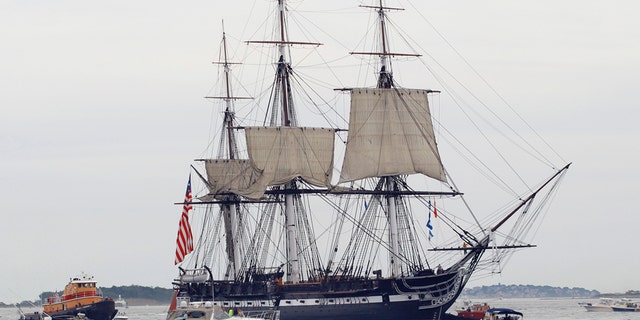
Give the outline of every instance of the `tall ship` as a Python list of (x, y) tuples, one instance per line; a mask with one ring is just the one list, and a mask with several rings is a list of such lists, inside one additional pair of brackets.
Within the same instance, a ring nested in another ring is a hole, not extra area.
[(59, 319), (69, 319), (77, 317), (85, 317), (94, 320), (112, 320), (117, 313), (114, 300), (110, 298), (105, 298), (100, 290), (97, 286), (97, 283), (92, 276), (83, 274), (79, 277), (71, 278), (61, 295), (56, 292), (50, 297), (43, 302), (43, 313), (39, 312), (21, 315), (21, 319), (28, 320), (39, 320), (49, 318), (54, 320)]
[[(273, 80), (261, 99), (234, 93), (232, 70), (236, 63), (231, 61), (225, 34), (217, 64), (223, 69), (220, 94), (207, 97), (221, 103), (223, 110), (216, 139), (217, 151), (210, 157), (196, 160), (192, 167), (182, 212), (177, 240), (176, 261), (180, 275), (173, 282), (175, 293), (166, 319), (183, 319), (199, 308), (214, 307), (248, 316), (271, 317), (286, 320), (327, 319), (440, 319), (456, 300), (474, 272), (480, 267), (486, 270), (516, 249), (533, 246), (522, 239), (546, 209), (569, 165), (549, 166), (547, 175), (521, 193), (515, 192), (509, 205), (483, 216), (474, 212), (464, 194), (453, 181), (452, 172), (444, 164), (436, 132), (448, 132), (441, 120), (437, 121), (429, 103), (438, 90), (402, 87), (396, 80), (392, 61), (419, 59), (419, 54), (392, 51), (389, 14), (401, 9), (387, 6), (380, 0), (359, 7), (372, 12), (375, 20), (373, 50), (349, 52), (362, 59), (372, 58), (376, 79), (370, 79), (370, 86), (354, 86), (332, 90), (331, 94), (347, 96), (349, 112), (329, 115), (334, 99), (311, 103), (314, 91), (295, 69), (293, 49), (321, 46), (318, 42), (293, 40), (290, 33), (289, 8), (285, 0), (275, 0), (273, 38), (265, 40), (248, 40), (247, 45), (259, 47), (256, 51), (272, 53)], [(239, 116), (235, 105), (242, 101), (262, 112), (260, 117)], [(303, 119), (310, 114), (328, 121), (325, 126), (312, 126)], [(483, 167), (479, 159), (463, 157), (475, 166)], [(445, 228), (450, 235), (449, 241), (434, 241), (444, 238)]]

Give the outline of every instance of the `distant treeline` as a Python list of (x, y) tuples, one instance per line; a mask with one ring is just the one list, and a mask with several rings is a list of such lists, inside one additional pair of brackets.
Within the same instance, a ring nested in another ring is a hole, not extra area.
[(600, 295), (600, 297), (615, 298), (623, 298), (621, 297), (628, 298), (640, 298), (640, 290), (630, 290), (624, 293), (605, 293)]
[(130, 286), (113, 286), (109, 288), (101, 288), (104, 297), (111, 297), (116, 299), (120, 296), (131, 304), (136, 300), (147, 300), (156, 301), (161, 304), (169, 304), (173, 294), (173, 289), (162, 288), (158, 287), (148, 287), (132, 285)]
[[(604, 297), (640, 297), (640, 291), (636, 290), (631, 290), (624, 293), (612, 293), (602, 294), (596, 290), (589, 290), (582, 288), (576, 288), (524, 285), (505, 285), (499, 284), (497, 285), (477, 287), (465, 289), (463, 294), (471, 298), (549, 298), (566, 297), (581, 298)], [(128, 286), (113, 286), (109, 288), (103, 287), (101, 289), (104, 297), (110, 297), (116, 300), (119, 296), (127, 301), (128, 305), (168, 305), (173, 293), (172, 289), (156, 287), (149, 287), (134, 285)], [(54, 292), (42, 292), (38, 299), (31, 301), (23, 301), (17, 305), (21, 307), (26, 307), (41, 306), (41, 301), (54, 294)], [(11, 307), (11, 305), (0, 302), (0, 307)]]
[[(113, 286), (109, 288), (105, 287), (100, 287), (104, 297), (109, 297), (115, 300), (120, 296), (130, 305), (168, 305), (173, 295), (173, 290), (171, 289), (156, 287), (149, 287), (134, 285), (128, 286)], [(53, 295), (55, 293), (50, 291), (46, 291), (41, 293), (37, 300), (31, 301), (25, 301), (18, 303), (18, 307), (26, 307), (41, 306), (41, 301)], [(0, 301), (0, 307), (12, 307), (14, 304), (6, 304)], [(61, 295), (62, 291), (57, 293)]]
[(582, 288), (555, 287), (547, 286), (521, 285), (507, 285), (497, 284), (499, 285), (484, 286), (465, 289), (464, 294), (470, 297), (485, 298), (557, 298), (562, 297), (583, 298), (600, 297), (600, 292), (596, 290), (590, 290)]

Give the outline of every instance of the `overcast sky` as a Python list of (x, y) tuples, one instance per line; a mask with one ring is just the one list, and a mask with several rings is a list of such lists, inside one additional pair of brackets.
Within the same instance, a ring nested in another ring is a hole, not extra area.
[[(0, 6), (0, 189), (2, 260), (0, 267), (0, 302), (34, 300), (41, 291), (62, 289), (69, 277), (83, 272), (93, 273), (101, 286), (136, 285), (169, 287), (177, 273), (173, 261), (180, 208), (172, 203), (181, 201), (191, 160), (199, 157), (208, 144), (211, 106), (204, 98), (214, 84), (216, 72), (211, 63), (217, 52), (224, 18), (228, 34), (247, 38), (259, 25), (245, 25), (249, 7), (257, 6), (253, 18), (270, 4), (265, 0), (211, 1), (77, 1), (4, 0)], [(640, 259), (633, 242), (640, 225), (640, 216), (636, 211), (640, 173), (638, 86), (640, 82), (640, 3), (632, 0), (584, 1), (422, 0), (403, 7), (420, 12), (514, 107), (534, 116), (531, 123), (566, 160), (575, 162), (536, 238), (537, 248), (517, 253), (501, 276), (470, 282), (469, 286), (497, 283), (581, 287), (608, 292), (640, 290)], [(348, 35), (363, 31), (353, 14), (361, 3), (357, 0), (297, 1), (291, 5), (309, 12), (310, 24), (325, 25), (327, 31), (349, 31), (334, 35), (348, 50), (357, 46)], [(431, 28), (421, 21), (398, 18), (403, 29), (418, 32)], [(318, 42), (332, 43), (324, 34), (317, 34)]]

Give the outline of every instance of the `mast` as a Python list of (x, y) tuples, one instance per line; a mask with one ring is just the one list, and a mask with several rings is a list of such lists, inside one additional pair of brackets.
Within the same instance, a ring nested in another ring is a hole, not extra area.
[(223, 60), (211, 62), (214, 64), (222, 65), (223, 67), (225, 79), (225, 95), (221, 96), (206, 96), (207, 99), (217, 99), (225, 101), (224, 122), (222, 136), (227, 138), (222, 141), (218, 154), (218, 158), (223, 159), (237, 159), (237, 144), (233, 129), (235, 125), (235, 113), (233, 103), (234, 100), (249, 99), (254, 99), (250, 97), (239, 97), (233, 96), (232, 92), (230, 79), (231, 65), (241, 64), (228, 61), (228, 52), (226, 38), (226, 33), (223, 25), (223, 36), (222, 40), (223, 50)]
[(392, 66), (389, 57), (394, 56), (398, 56), (417, 57), (421, 56), (420, 54), (404, 53), (391, 52), (389, 48), (388, 40), (386, 15), (385, 11), (395, 10), (398, 11), (405, 9), (384, 6), (383, 0), (379, 0), (379, 6), (372, 6), (362, 5), (359, 7), (374, 9), (378, 12), (378, 19), (380, 30), (380, 52), (350, 52), (350, 54), (363, 55), (375, 55), (379, 56), (381, 65), (378, 77), (377, 88), (389, 88), (393, 87), (393, 83)]
[[(387, 200), (389, 227), (389, 239), (391, 246), (390, 264), (391, 276), (400, 276), (402, 271), (401, 270), (401, 266), (397, 258), (400, 252), (399, 247), (398, 233), (397, 210), (396, 204), (397, 196), (389, 195), (386, 200)], [(390, 193), (396, 189), (396, 184), (393, 177), (385, 177), (386, 181), (387, 189)]]
[[(397, 53), (390, 50), (387, 28), (387, 11), (404, 9), (384, 6), (383, 0), (378, 0), (378, 5), (370, 6), (363, 5), (359, 7), (374, 9), (378, 13), (379, 43), (377, 52), (351, 52), (351, 54), (378, 56), (380, 60), (380, 67), (377, 80), (376, 88), (380, 89), (377, 94), (376, 102), (358, 100), (357, 104), (364, 104), (379, 103), (383, 109), (388, 103), (390, 109), (403, 110), (404, 115), (399, 115), (400, 118), (406, 118), (406, 113), (415, 106), (423, 104), (428, 109), (428, 102), (426, 98), (417, 98), (418, 91), (412, 92), (397, 87), (394, 83), (390, 57), (395, 56), (420, 57), (420, 54)], [(402, 246), (400, 242), (399, 227), (400, 211), (398, 207), (403, 205), (400, 193), (402, 177), (395, 168), (391, 169), (380, 170), (378, 175), (384, 184), (387, 191), (385, 198), (386, 214), (388, 222), (389, 262), (391, 276), (402, 276)], [(409, 127), (415, 128), (421, 139), (433, 139), (431, 135), (424, 137), (424, 132), (430, 132), (431, 120), (426, 118), (418, 123), (413, 123), (415, 119), (396, 128), (406, 133)], [(345, 174), (345, 167), (343, 163), (343, 169), (341, 173), (341, 181), (345, 181), (370, 176), (361, 174), (353, 171), (353, 165), (349, 163), (349, 173)], [(427, 159), (426, 155), (430, 153), (429, 157), (439, 158), (434, 149), (428, 148), (428, 150), (423, 150), (419, 156), (411, 159)], [(438, 172), (426, 172), (429, 170), (419, 170), (424, 174), (440, 180), (445, 180)], [(392, 154), (392, 159), (386, 157), (384, 161), (399, 163), (399, 158)], [(352, 111), (354, 107), (354, 95), (360, 96), (361, 92), (352, 91)], [(429, 122), (429, 128), (421, 126)], [(401, 152), (411, 152), (411, 150), (397, 150)], [(375, 130), (389, 130), (380, 127)], [(416, 146), (409, 146), (408, 149), (415, 149)], [(383, 142), (378, 139), (381, 149)], [(387, 170), (396, 173), (386, 174)], [(408, 167), (415, 167), (415, 163)], [(384, 122), (388, 119), (379, 119)], [(394, 146), (385, 145), (387, 147), (398, 147)], [(380, 132), (382, 137), (385, 132)], [(380, 165), (380, 162), (372, 165)], [(368, 141), (368, 137), (363, 139)]]
[(272, 111), (270, 126), (297, 126), (295, 115), (291, 90), (291, 79), (292, 70), (287, 51), (287, 46), (292, 45), (303, 45), (320, 46), (320, 43), (310, 42), (289, 41), (287, 29), (287, 9), (285, 0), (277, 0), (278, 4), (278, 11), (277, 16), (278, 30), (277, 39), (269, 41), (245, 41), (249, 44), (272, 44), (277, 46), (278, 56), (276, 63), (277, 66), (273, 100), (271, 102), (274, 107)]
[[(285, 12), (286, 8), (284, 0), (278, 0), (280, 35), (281, 42), (278, 46), (280, 56), (278, 64), (278, 76), (281, 87), (281, 98), (284, 126), (288, 127), (292, 125), (290, 113), (289, 94), (290, 90), (289, 75), (290, 65), (286, 59), (286, 50), (285, 44), (287, 39), (286, 38)], [(300, 280), (300, 274), (297, 247), (297, 239), (296, 216), (294, 208), (294, 196), (291, 192), (285, 195), (285, 213), (286, 235), (287, 262), (288, 268), (288, 281), (292, 283), (298, 283)], [(286, 185), (285, 189), (295, 189), (295, 181), (291, 181)]]
[[(278, 53), (276, 76), (274, 88), (275, 95), (272, 102), (274, 107), (272, 110), (271, 121), (271, 126), (280, 126), (289, 127), (297, 125), (292, 110), (293, 106), (291, 97), (290, 80), (291, 67), (287, 57), (287, 45), (294, 43), (287, 41), (286, 16), (286, 5), (285, 0), (278, 0), (278, 15), (277, 19), (278, 27), (278, 39), (274, 41), (247, 41), (247, 43), (270, 44), (276, 44)], [(297, 231), (294, 195), (290, 192), (285, 192), (285, 242), (287, 281), (293, 283), (298, 283), (300, 280), (300, 273), (298, 261), (297, 242)], [(294, 179), (284, 185), (284, 190), (290, 190), (295, 189), (296, 183)], [(305, 44), (320, 45), (312, 43), (296, 43), (299, 44)]]
[[(398, 232), (398, 213), (396, 203), (398, 196), (391, 194), (386, 196), (388, 220), (389, 224), (389, 239), (391, 250), (389, 260), (391, 276), (400, 276), (402, 272), (398, 257), (400, 254), (400, 246)], [(385, 22), (386, 22), (385, 10), (382, 0), (379, 1), (378, 13), (380, 28), (380, 42), (382, 51), (380, 57), (381, 68), (378, 77), (377, 88), (392, 88), (393, 82), (391, 68), (391, 64), (388, 58), (389, 51), (388, 48)], [(391, 192), (398, 189), (394, 176), (383, 178), (386, 180), (387, 190)]]
[(227, 130), (229, 159), (235, 159), (235, 153), (233, 147), (235, 144), (234, 140), (234, 136), (232, 132), (234, 114), (232, 111), (231, 93), (229, 77), (230, 70), (229, 65), (227, 52), (226, 33), (227, 32), (223, 31), (223, 42), (224, 64), (226, 94), (225, 105), (226, 103), (225, 116), (225, 122)]
[[(255, 44), (271, 44), (276, 46), (277, 54), (275, 80), (272, 89), (271, 112), (268, 127), (245, 127), (249, 156), (254, 164), (258, 161), (262, 167), (258, 180), (244, 196), (257, 197), (264, 195), (265, 189), (258, 190), (261, 186), (270, 187), (279, 194), (273, 196), (284, 200), (284, 248), (280, 248), (286, 255), (284, 263), (287, 283), (299, 283), (303, 275), (302, 263), (314, 263), (306, 260), (302, 251), (311, 252), (316, 245), (311, 243), (303, 236), (311, 231), (304, 217), (305, 212), (300, 203), (300, 194), (297, 180), (301, 179), (316, 186), (329, 186), (327, 170), (331, 171), (330, 167), (333, 157), (333, 130), (299, 127), (293, 101), (291, 79), (293, 75), (288, 49), (289, 45), (303, 45), (320, 46), (320, 43), (290, 41), (287, 29), (287, 8), (285, 0), (277, 0), (276, 29), (275, 39), (267, 41), (246, 41)], [(277, 147), (265, 145), (264, 138)], [(306, 271), (315, 270), (321, 267), (310, 267)], [(318, 148), (324, 148), (322, 152), (314, 152)], [(327, 143), (330, 143), (330, 154), (326, 154), (329, 150)]]
[(284, 126), (291, 126), (291, 121), (289, 111), (289, 64), (286, 59), (286, 49), (285, 42), (286, 44), (285, 21), (285, 11), (286, 9), (284, 0), (278, 0), (280, 35), (280, 44), (278, 44), (279, 55), (278, 68), (278, 80), (281, 86), (281, 98)]
[[(220, 64), (223, 66), (225, 81), (225, 96), (209, 96), (204, 98), (220, 99), (225, 101), (224, 122), (222, 135), (223, 139), (218, 152), (218, 158), (223, 159), (237, 159), (237, 141), (233, 129), (235, 125), (235, 115), (233, 103), (234, 99), (252, 99), (247, 97), (234, 97), (232, 93), (230, 79), (231, 65), (236, 63), (229, 62), (228, 57), (228, 51), (226, 39), (226, 33), (223, 26), (223, 35), (222, 39), (223, 59), (222, 61), (213, 62), (213, 64)], [(237, 204), (239, 197), (230, 194), (220, 206), (223, 216), (226, 238), (226, 247), (227, 257), (229, 261), (228, 273), (224, 276), (235, 278), (236, 274), (240, 268), (242, 255), (241, 250), (240, 239), (241, 217), (239, 216)]]
[(377, 87), (380, 88), (391, 88), (393, 82), (392, 75), (391, 66), (388, 59), (388, 48), (386, 35), (385, 16), (382, 0), (380, 0), (379, 3), (378, 14), (380, 26), (380, 40), (382, 49), (382, 53), (380, 56), (381, 69), (379, 75)]

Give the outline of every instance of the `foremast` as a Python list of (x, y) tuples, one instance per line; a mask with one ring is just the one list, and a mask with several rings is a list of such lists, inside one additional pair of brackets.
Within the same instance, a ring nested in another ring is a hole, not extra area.
[[(391, 272), (391, 276), (397, 277), (402, 274), (401, 264), (395, 259), (401, 254), (400, 249), (397, 210), (396, 203), (398, 196), (393, 195), (392, 192), (398, 189), (395, 179), (398, 176), (384, 177), (387, 190), (389, 194), (386, 198), (389, 226), (389, 239), (392, 251), (389, 255), (390, 259), (389, 263)], [(386, 19), (385, 8), (381, 0), (377, 9), (380, 28), (380, 43), (382, 51), (380, 57), (380, 70), (377, 83), (377, 88), (392, 88), (393, 84), (393, 75), (390, 60), (388, 54), (389, 53), (387, 40)]]
[[(385, 201), (387, 210), (388, 230), (390, 248), (389, 261), (391, 276), (398, 277), (403, 274), (402, 266), (400, 260), (402, 255), (400, 241), (398, 215), (398, 206), (403, 201), (397, 193), (400, 189), (399, 183), (404, 186), (404, 177), (400, 175), (395, 174), (386, 176), (380, 177), (385, 186), (387, 193)], [(392, 90), (397, 89), (393, 79), (393, 71), (390, 57), (398, 55), (401, 56), (420, 56), (415, 54), (392, 53), (389, 47), (387, 28), (387, 21), (386, 12), (392, 10), (403, 10), (400, 8), (384, 7), (383, 0), (379, 0), (378, 6), (360, 6), (377, 10), (379, 29), (380, 29), (378, 42), (379, 48), (378, 52), (352, 52), (352, 54), (369, 55), (378, 55), (380, 60), (380, 66), (376, 88)]]
[(380, 64), (381, 66), (378, 78), (377, 87), (380, 88), (391, 88), (393, 85), (393, 74), (389, 57), (389, 53), (387, 39), (386, 17), (385, 10), (389, 10), (393, 8), (384, 8), (382, 0), (380, 0), (379, 5), (376, 9), (377, 9), (378, 13), (378, 17), (380, 29), (380, 46), (381, 44)]

